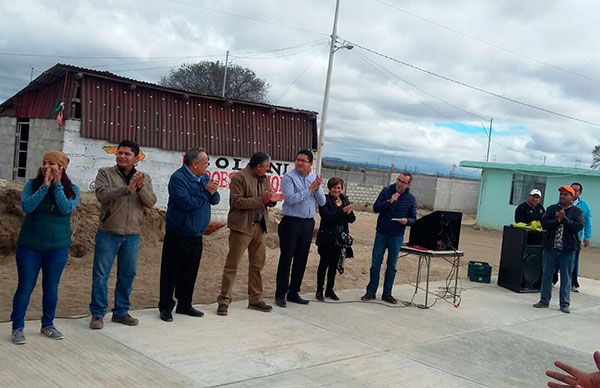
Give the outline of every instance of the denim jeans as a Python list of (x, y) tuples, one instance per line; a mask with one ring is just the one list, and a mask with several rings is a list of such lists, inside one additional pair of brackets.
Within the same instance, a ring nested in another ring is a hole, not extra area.
[(388, 256), (384, 280), (383, 295), (391, 295), (394, 281), (397, 270), (396, 270), (399, 252), (403, 243), (403, 235), (390, 235), (377, 231), (376, 234), (372, 252), (372, 264), (370, 270), (370, 280), (366, 291), (371, 294), (376, 294), (378, 287), (380, 275), (380, 271), (386, 248), (388, 252)]
[(543, 249), (543, 268), (540, 303), (549, 304), (552, 294), (552, 277), (557, 268), (560, 270), (560, 281), (559, 302), (560, 307), (568, 307), (570, 303), (571, 278), (574, 262), (575, 251), (561, 251), (554, 249)]
[(575, 251), (574, 262), (574, 264), (572, 272), (572, 277), (571, 282), (573, 287), (580, 287), (578, 280), (579, 262), (579, 258), (581, 250), (582, 249), (579, 249)]
[(115, 257), (117, 257), (117, 278), (115, 290), (115, 301), (113, 310), (113, 317), (120, 317), (128, 314), (130, 303), (129, 299), (132, 288), (133, 281), (136, 275), (137, 259), (137, 254), (140, 244), (140, 236), (136, 234), (134, 235), (121, 235), (98, 231), (96, 235), (93, 269), (93, 276), (90, 309), (92, 317), (104, 317), (108, 306), (107, 287), (108, 280)]
[(42, 280), (43, 296), (42, 300), (43, 312), (41, 323), (42, 327), (53, 326), (58, 296), (58, 286), (60, 278), (67, 261), (69, 249), (42, 251), (18, 247), (16, 251), (16, 261), (18, 273), (18, 285), (13, 298), (13, 310), (11, 315), (12, 325), (12, 329), (20, 329), (24, 328), (24, 320), (31, 295), (36, 285), (40, 268), (42, 271)]

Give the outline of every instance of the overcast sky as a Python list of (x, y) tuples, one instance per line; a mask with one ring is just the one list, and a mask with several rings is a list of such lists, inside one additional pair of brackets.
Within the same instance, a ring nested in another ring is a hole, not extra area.
[[(589, 168), (592, 148), (600, 142), (600, 124), (599, 24), (600, 4), (596, 1), (453, 1), (341, 0), (338, 37), (394, 59), (388, 59), (356, 46), (352, 50), (340, 49), (335, 55), (324, 155), (348, 160), (416, 167), (421, 171), (447, 173), (462, 160), (486, 160), (488, 119), (493, 118), (490, 162), (543, 164)], [(28, 84), (32, 66), (35, 77), (58, 62), (107, 71), (152, 83), (181, 63), (202, 60), (224, 60), (226, 51), (230, 49), (234, 63), (251, 68), (270, 84), (270, 103), (321, 112), (328, 57), (328, 40), (332, 27), (336, 0), (271, 0), (199, 1), (195, 0), (65, 1), (60, 2), (3, 0), (0, 5), (0, 101), (4, 101)], [(432, 73), (542, 109), (538, 110), (440, 78)], [(457, 167), (456, 173), (478, 173)], [(430, 72), (419, 71), (409, 64)]]

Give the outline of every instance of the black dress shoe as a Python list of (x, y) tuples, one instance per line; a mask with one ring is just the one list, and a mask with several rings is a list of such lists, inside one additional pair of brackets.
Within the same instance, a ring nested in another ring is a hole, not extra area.
[(181, 309), (179, 308), (176, 309), (176, 313), (181, 314), (187, 315), (195, 317), (203, 317), (204, 315), (203, 311), (198, 310), (193, 307), (189, 306), (191, 307)]
[(282, 308), (286, 308), (287, 306), (286, 300), (283, 298), (275, 298), (275, 303), (278, 307)]
[(323, 289), (318, 289), (315, 296), (317, 300), (323, 302), (324, 300), (324, 298)]
[(389, 303), (394, 304), (398, 304), (398, 302), (396, 298), (395, 298), (391, 295), (382, 295), (382, 300)]
[(298, 295), (289, 295), (288, 293), (287, 300), (289, 302), (291, 302), (303, 305), (305, 305), (309, 304), (309, 301), (302, 298)]
[(171, 322), (173, 321), (173, 317), (171, 311), (160, 311), (160, 319), (166, 322)]
[(339, 298), (336, 293), (332, 290), (330, 290), (325, 292), (325, 297), (329, 298), (338, 302)]

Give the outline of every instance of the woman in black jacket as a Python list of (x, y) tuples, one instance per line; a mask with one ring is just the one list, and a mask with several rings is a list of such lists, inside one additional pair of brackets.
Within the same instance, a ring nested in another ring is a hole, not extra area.
[[(326, 202), (323, 206), (319, 206), (319, 211), (321, 220), (316, 242), (320, 259), (317, 274), (317, 285), (316, 298), (320, 301), (324, 301), (324, 296), (336, 300), (340, 300), (333, 290), (335, 280), (336, 270), (340, 261), (342, 254), (346, 257), (352, 257), (350, 252), (344, 253), (346, 249), (351, 250), (344, 240), (342, 233), (349, 234), (348, 224), (354, 222), (356, 218), (353, 212), (352, 205), (346, 196), (342, 193), (344, 182), (341, 178), (335, 177), (329, 179), (327, 186), (330, 194), (326, 194)], [(323, 290), (326, 272), (327, 274), (327, 286), (324, 295)]]

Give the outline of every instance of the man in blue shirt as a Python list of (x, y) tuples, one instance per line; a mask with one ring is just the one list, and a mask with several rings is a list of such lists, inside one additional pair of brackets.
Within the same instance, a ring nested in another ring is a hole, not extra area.
[(396, 273), (398, 257), (403, 241), (405, 226), (414, 224), (416, 220), (416, 201), (414, 196), (408, 191), (413, 177), (409, 172), (401, 172), (397, 178), (395, 183), (382, 190), (373, 206), (374, 212), (379, 213), (374, 244), (372, 252), (372, 264), (370, 270), (370, 280), (365, 293), (360, 299), (366, 301), (375, 299), (380, 277), (380, 271), (385, 251), (388, 250), (388, 258), (386, 266), (382, 299), (388, 303), (397, 304), (398, 302), (392, 295), (392, 289)]
[[(300, 297), (299, 292), (306, 266), (315, 223), (314, 218), (316, 211), (317, 205), (323, 206), (326, 201), (324, 192), (321, 187), (322, 177), (312, 173), (313, 153), (309, 150), (301, 150), (296, 154), (295, 168), (285, 174), (282, 179), (281, 190), (284, 196), (284, 201), (282, 207), (283, 217), (279, 225), (278, 232), (281, 252), (278, 264), (275, 299), (276, 306), (286, 307), (286, 296), (288, 301), (300, 304), (308, 304), (308, 301)], [(290, 266), (291, 268), (291, 281), (290, 278)]]
[(571, 186), (575, 192), (573, 204), (582, 210), (584, 219), (584, 226), (583, 230), (579, 231), (578, 236), (583, 245), (578, 249), (576, 251), (574, 265), (572, 273), (572, 292), (579, 292), (578, 273), (579, 263), (579, 259), (581, 248), (589, 246), (592, 232), (592, 217), (590, 208), (588, 204), (581, 195), (583, 190), (582, 184), (575, 182), (571, 184)]
[(163, 321), (169, 322), (173, 320), (172, 311), (175, 306), (173, 295), (174, 291), (177, 299), (176, 313), (198, 317), (202, 317), (204, 313), (192, 307), (192, 297), (203, 249), (202, 236), (210, 221), (211, 213), (211, 206), (219, 203), (218, 183), (211, 180), (206, 171), (209, 165), (207, 152), (201, 148), (192, 148), (184, 154), (183, 161), (184, 165), (173, 173), (168, 184), (169, 197), (166, 215), (166, 233), (164, 238), (161, 264), (159, 309), (160, 317)]

